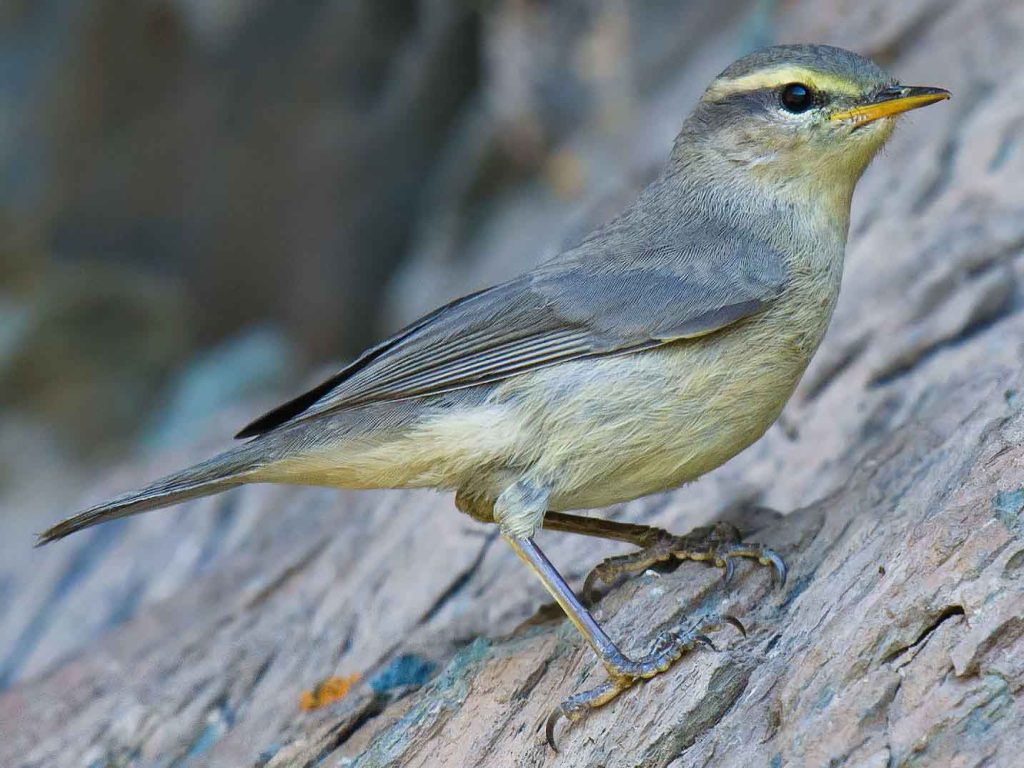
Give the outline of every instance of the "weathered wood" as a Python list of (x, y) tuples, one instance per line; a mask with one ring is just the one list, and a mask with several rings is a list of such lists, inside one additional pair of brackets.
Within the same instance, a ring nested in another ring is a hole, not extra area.
[[(732, 463), (687, 489), (613, 510), (614, 516), (682, 530), (724, 516), (785, 555), (793, 572), (784, 590), (772, 589), (767, 572), (744, 565), (728, 587), (713, 569), (690, 563), (613, 588), (599, 605), (609, 631), (631, 651), (640, 651), (668, 621), (714, 609), (743, 618), (749, 638), (721, 632), (718, 652), (702, 651), (571, 728), (561, 727), (558, 756), (543, 744), (543, 719), (560, 699), (603, 678), (603, 672), (567, 622), (543, 604), (543, 593), (492, 532), (453, 512), (449, 497), (417, 493), (362, 494), (256, 487), (86, 533), (33, 556), (31, 575), (10, 576), (31, 623), (19, 626), (21, 668), (37, 672), (0, 696), (0, 764), (14, 766), (352, 765), (467, 766), (1019, 765), (1024, 741), (1024, 343), (1019, 277), (1024, 259), (1024, 5), (1010, 0), (789, 4), (779, 27), (791, 38), (829, 40), (876, 55), (908, 81), (949, 86), (955, 100), (911, 118), (865, 179), (858, 195), (844, 293), (824, 348), (779, 427)], [(551, 558), (576, 582), (611, 548), (583, 538), (543, 534)], [(312, 713), (299, 711), (299, 694), (329, 675), (358, 673), (367, 681), (338, 703)], [(420, 674), (374, 679), (404, 654), (436, 663), (437, 672), (417, 690)], [(110, 478), (94, 497), (160, 470), (155, 463)]]

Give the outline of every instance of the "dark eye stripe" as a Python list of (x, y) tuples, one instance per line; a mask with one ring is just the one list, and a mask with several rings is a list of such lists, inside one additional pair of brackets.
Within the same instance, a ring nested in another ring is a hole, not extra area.
[[(715, 100), (704, 102), (710, 107), (732, 109), (738, 112), (750, 114), (761, 113), (768, 111), (778, 112), (784, 109), (780, 101), (782, 84), (773, 86), (757, 88), (747, 91), (738, 91), (727, 94)], [(827, 103), (828, 99), (823, 93), (812, 91), (813, 98), (812, 107), (819, 107)]]

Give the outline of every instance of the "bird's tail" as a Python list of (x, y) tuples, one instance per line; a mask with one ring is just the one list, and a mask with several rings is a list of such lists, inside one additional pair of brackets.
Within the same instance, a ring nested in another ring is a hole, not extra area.
[(190, 499), (214, 494), (245, 483), (257, 465), (254, 460), (256, 452), (248, 444), (225, 452), (206, 461), (160, 479), (141, 489), (83, 511), (53, 526), (38, 536), (36, 546), (41, 546), (62, 538), (77, 531), (108, 521), (172, 505)]

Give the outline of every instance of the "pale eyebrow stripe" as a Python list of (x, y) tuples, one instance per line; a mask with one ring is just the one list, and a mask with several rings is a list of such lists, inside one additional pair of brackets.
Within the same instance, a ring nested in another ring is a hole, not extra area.
[(778, 87), (790, 83), (801, 83), (815, 90), (830, 93), (839, 93), (851, 96), (861, 96), (861, 91), (853, 82), (809, 68), (787, 65), (781, 65), (743, 75), (736, 78), (716, 80), (708, 89), (706, 99), (717, 100), (741, 92), (749, 92), (761, 89)]

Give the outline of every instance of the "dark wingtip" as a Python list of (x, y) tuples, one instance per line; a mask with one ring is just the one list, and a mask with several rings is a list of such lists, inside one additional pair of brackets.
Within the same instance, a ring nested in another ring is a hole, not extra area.
[(234, 439), (238, 440), (256, 437), (265, 433), (284, 423), (299, 412), (291, 413), (281, 413), (283, 407), (269, 412), (263, 415), (246, 425), (238, 432), (234, 435)]
[(348, 375), (355, 369), (353, 365), (323, 382), (310, 390), (282, 404), (262, 415), (247, 425), (235, 435), (235, 439), (244, 439), (258, 436), (274, 429), (300, 415), (333, 389)]

